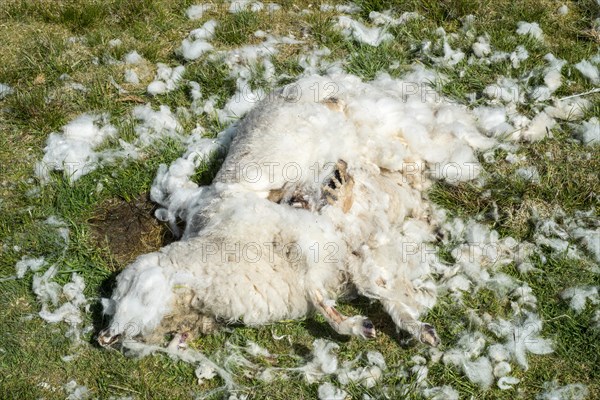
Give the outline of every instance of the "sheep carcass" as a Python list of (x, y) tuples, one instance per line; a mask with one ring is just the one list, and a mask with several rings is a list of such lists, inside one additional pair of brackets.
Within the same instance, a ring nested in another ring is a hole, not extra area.
[[(432, 325), (419, 321), (419, 315), (435, 304), (435, 286), (430, 278), (436, 257), (423, 246), (433, 241), (434, 222), (430, 207), (423, 195), (431, 180), (422, 167), (427, 162), (475, 162), (472, 149), (465, 142), (485, 141), (476, 130), (455, 132), (448, 128), (448, 117), (468, 122), (470, 117), (460, 107), (415, 96), (404, 96), (390, 88), (390, 78), (367, 84), (352, 76), (342, 75), (335, 78), (308, 77), (272, 93), (239, 122), (224, 164), (201, 202), (190, 207), (186, 230), (181, 240), (152, 253), (141, 256), (118, 276), (116, 288), (105, 309), (112, 317), (109, 327), (99, 334), (99, 343), (107, 345), (122, 337), (140, 336), (147, 339), (170, 330), (204, 330), (215, 321), (240, 322), (252, 327), (304, 316), (313, 311), (320, 312), (337, 333), (368, 338), (376, 336), (372, 322), (365, 316), (345, 316), (335, 309), (335, 300), (351, 289), (380, 302), (396, 324), (422, 342), (435, 346), (440, 342)], [(314, 88), (335, 88), (335, 95)]]

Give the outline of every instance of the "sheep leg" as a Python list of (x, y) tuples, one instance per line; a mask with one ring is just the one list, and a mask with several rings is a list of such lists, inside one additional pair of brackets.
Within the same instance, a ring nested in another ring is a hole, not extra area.
[(386, 299), (380, 299), (383, 306), (394, 322), (399, 328), (408, 332), (415, 338), (421, 342), (429, 345), (433, 347), (438, 347), (440, 340), (433, 326), (417, 319), (415, 310), (405, 304)]
[(399, 287), (388, 288), (388, 282), (381, 278), (372, 282), (369, 280), (356, 281), (354, 282), (361, 294), (379, 300), (388, 314), (399, 328), (408, 332), (415, 338), (421, 342), (436, 348), (439, 344), (440, 340), (433, 326), (418, 319), (418, 306), (414, 299), (414, 293), (417, 291), (409, 280), (402, 280), (402, 282), (395, 282)]
[(318, 290), (313, 290), (310, 297), (311, 303), (319, 313), (321, 313), (333, 329), (339, 334), (356, 336), (367, 339), (376, 337), (376, 332), (371, 321), (367, 317), (361, 316), (355, 316), (349, 317), (342, 314), (332, 305), (329, 305), (334, 302), (330, 299), (325, 299), (321, 292)]

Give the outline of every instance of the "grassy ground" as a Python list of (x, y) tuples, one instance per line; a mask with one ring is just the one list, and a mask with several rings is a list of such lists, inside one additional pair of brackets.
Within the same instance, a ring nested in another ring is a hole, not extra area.
[[(172, 65), (183, 62), (175, 51), (184, 37), (201, 23), (186, 19), (184, 12), (193, 0), (112, 0), (102, 1), (4, 0), (0, 6), (0, 82), (15, 88), (15, 93), (0, 101), (0, 276), (14, 275), (14, 266), (23, 254), (43, 257), (62, 266), (58, 281), (67, 282), (73, 270), (86, 277), (86, 294), (91, 299), (109, 295), (114, 277), (134, 256), (171, 240), (167, 229), (150, 218), (152, 206), (146, 197), (158, 165), (175, 160), (183, 149), (177, 143), (162, 143), (149, 150), (146, 159), (120, 168), (100, 168), (72, 185), (56, 174), (50, 184), (40, 188), (33, 177), (33, 164), (42, 157), (47, 136), (84, 111), (107, 111), (115, 118), (125, 116), (138, 101), (188, 107), (191, 101), (185, 89), (152, 98), (144, 91), (154, 74), (143, 77), (140, 85), (122, 85), (130, 92), (124, 96), (110, 82), (111, 77), (121, 83), (124, 67), (110, 62), (135, 49), (151, 63), (162, 62)], [(520, 74), (543, 65), (543, 56), (549, 51), (573, 64), (598, 52), (598, 33), (590, 30), (591, 22), (600, 12), (594, 1), (568, 2), (570, 13), (562, 17), (555, 12), (562, 2), (545, 0), (472, 2), (464, 0), (391, 1), (371, 0), (357, 1), (362, 19), (372, 10), (418, 11), (424, 18), (390, 30), (396, 39), (375, 49), (346, 39), (332, 28), (336, 12), (298, 13), (302, 8), (318, 9), (318, 3), (284, 1), (274, 16), (265, 12), (228, 14), (224, 6), (208, 11), (203, 19), (216, 18), (220, 23), (214, 42), (217, 49), (231, 49), (257, 40), (250, 34), (259, 29), (279, 34), (292, 33), (307, 42), (330, 47), (332, 59), (343, 59), (347, 70), (368, 80), (397, 60), (400, 68), (388, 71), (396, 76), (406, 70), (416, 57), (412, 43), (433, 37), (433, 31), (440, 25), (449, 33), (460, 31), (459, 17), (476, 14), (475, 29), (488, 33), (495, 48), (512, 52), (517, 44), (526, 44), (531, 56), (514, 72), (506, 63), (489, 66), (464, 66), (466, 79), (458, 76), (458, 69), (445, 71), (451, 79), (443, 92), (460, 101), (470, 92), (479, 92), (502, 74)], [(65, 398), (62, 386), (72, 378), (91, 389), (93, 397), (130, 396), (137, 398), (187, 398), (219, 384), (196, 385), (193, 367), (160, 356), (134, 360), (92, 345), (74, 348), (64, 334), (64, 327), (44, 324), (35, 314), (39, 311), (29, 278), (0, 282), (3, 304), (0, 310), (0, 398)], [(531, 206), (550, 213), (558, 205), (568, 212), (592, 209), (600, 213), (600, 147), (584, 147), (569, 139), (572, 129), (565, 123), (555, 130), (554, 138), (520, 148), (519, 153), (540, 170), (541, 182), (528, 185), (514, 176), (515, 165), (504, 162), (484, 165), (490, 177), (483, 188), (471, 185), (435, 186), (430, 197), (459, 216), (479, 216), (502, 234), (521, 240), (532, 238)], [(591, 398), (600, 398), (600, 335), (590, 328), (591, 308), (576, 316), (557, 293), (574, 285), (600, 285), (599, 276), (586, 271), (583, 262), (553, 256), (548, 263), (535, 265), (543, 271), (522, 276), (511, 264), (505, 272), (530, 284), (539, 301), (541, 318), (545, 321), (543, 335), (554, 340), (556, 350), (552, 355), (530, 357), (530, 371), (514, 373), (522, 380), (518, 391), (480, 390), (453, 369), (439, 364), (431, 368), (429, 379), (433, 385), (451, 384), (466, 398), (533, 398), (545, 382), (555, 379), (562, 384), (578, 382), (588, 385)], [(382, 351), (391, 369), (406, 366), (407, 360), (426, 349), (401, 346), (387, 316), (376, 305), (360, 300), (344, 307), (372, 316), (376, 326), (387, 327), (375, 341), (364, 342), (336, 337), (321, 318), (282, 323), (260, 329), (240, 328), (199, 339), (193, 344), (209, 355), (217, 351), (228, 341), (242, 345), (249, 339), (280, 355), (277, 365), (295, 365), (290, 354), (306, 355), (314, 338), (328, 338), (340, 342), (340, 360), (352, 359), (365, 349)], [(203, 92), (217, 95), (221, 105), (235, 90), (224, 66), (204, 58), (186, 64), (186, 77), (201, 83)], [(315, 398), (317, 387), (295, 379), (267, 384), (251, 377), (242, 378), (252, 398), (287, 399)], [(461, 308), (443, 298), (427, 318), (438, 328), (444, 342), (451, 342), (468, 324)], [(298, 75), (301, 46), (289, 44), (273, 59), (278, 74)], [(467, 300), (476, 309), (502, 315), (510, 313), (510, 306), (492, 293), (481, 292)], [(64, 254), (59, 240), (42, 220), (53, 215), (67, 221), (72, 241)], [(539, 22), (546, 35), (544, 44), (513, 34), (519, 20)], [(557, 95), (568, 95), (592, 88), (575, 70)], [(415, 381), (392, 373), (380, 383), (388, 387)], [(89, 89), (86, 93), (67, 87), (60, 77), (66, 74)], [(103, 323), (98, 304), (93, 303), (89, 319), (98, 329)], [(591, 96), (590, 116), (600, 114), (600, 98)], [(205, 116), (200, 122), (212, 133), (221, 128)], [(346, 389), (353, 398), (361, 398), (365, 388), (350, 386)], [(500, 219), (486, 220), (485, 215), (497, 205)], [(291, 336), (292, 342), (274, 340), (272, 334)], [(120, 122), (121, 135), (126, 135), (132, 124)], [(366, 391), (376, 397), (382, 396), (379, 386)], [(123, 44), (112, 48), (108, 42), (119, 37)], [(71, 362), (61, 361), (61, 356), (77, 354)], [(117, 244), (124, 235), (129, 239), (125, 248)], [(199, 170), (198, 179), (206, 182), (206, 174)], [(118, 225), (110, 215), (122, 216)], [(105, 189), (96, 190), (99, 181)], [(93, 343), (92, 333), (85, 339)]]

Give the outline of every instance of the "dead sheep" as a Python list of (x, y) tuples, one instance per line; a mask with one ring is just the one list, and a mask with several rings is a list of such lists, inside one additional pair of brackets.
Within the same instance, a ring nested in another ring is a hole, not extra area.
[[(124, 337), (138, 337), (150, 342), (160, 339), (165, 332), (209, 332), (218, 323), (241, 323), (253, 327), (302, 317), (318, 311), (338, 334), (375, 338), (376, 329), (366, 316), (345, 316), (336, 309), (335, 302), (351, 291), (380, 302), (395, 324), (421, 342), (437, 347), (439, 339), (434, 327), (420, 320), (422, 314), (435, 305), (436, 289), (432, 276), (438, 264), (434, 249), (436, 217), (424, 193), (434, 179), (470, 180), (477, 175), (477, 163), (474, 150), (491, 147), (491, 140), (481, 135), (467, 109), (423, 94), (423, 89), (406, 93), (401, 86), (406, 82), (383, 76), (367, 84), (355, 77), (342, 74), (332, 77), (310, 76), (273, 92), (233, 127), (235, 134), (224, 163), (212, 184), (204, 189), (202, 199), (180, 211), (187, 223), (182, 239), (153, 253), (142, 255), (119, 274), (112, 298), (105, 302), (105, 313), (111, 316), (111, 324), (97, 337), (101, 345), (109, 345)], [(464, 166), (458, 175), (433, 176), (434, 165), (439, 171), (450, 165)], [(415, 71), (413, 81), (424, 81), (423, 72)], [(186, 188), (171, 188), (166, 197)]]

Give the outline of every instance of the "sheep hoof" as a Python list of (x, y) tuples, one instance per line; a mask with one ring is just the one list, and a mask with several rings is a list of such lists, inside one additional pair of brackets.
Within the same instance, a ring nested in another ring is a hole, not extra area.
[(97, 341), (99, 345), (106, 348), (111, 347), (116, 343), (118, 342), (121, 337), (121, 335), (120, 334), (114, 335), (111, 334), (109, 329), (104, 329), (98, 334)]
[(374, 339), (376, 336), (376, 331), (373, 324), (370, 319), (365, 319), (362, 324), (362, 336), (367, 339)]
[(433, 347), (437, 347), (440, 343), (440, 340), (436, 333), (435, 329), (431, 324), (423, 323), (421, 327), (421, 331), (419, 340), (423, 343), (427, 344)]

